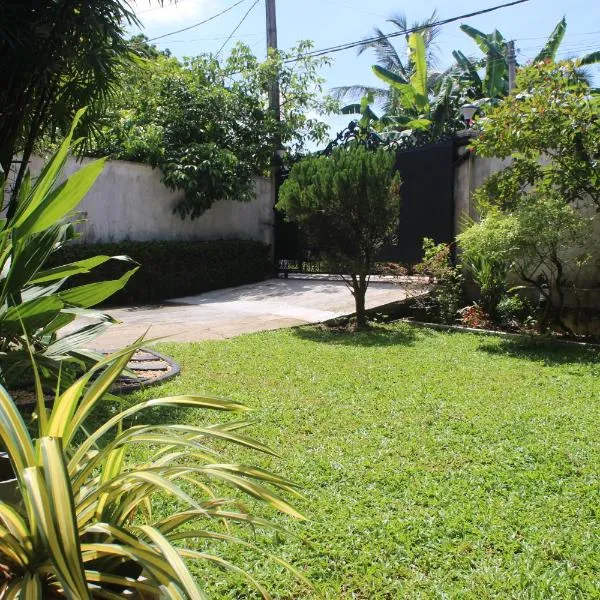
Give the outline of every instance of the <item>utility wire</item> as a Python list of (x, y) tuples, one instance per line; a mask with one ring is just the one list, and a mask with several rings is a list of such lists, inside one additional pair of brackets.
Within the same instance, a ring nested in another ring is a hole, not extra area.
[(368, 44), (432, 28), (432, 27), (441, 26), (464, 19), (481, 15), (528, 2), (530, 0), (514, 0), (514, 1), (450, 18), (442, 20), (432, 23), (407, 29), (402, 31), (360, 40), (308, 52), (294, 58), (287, 59), (284, 63), (292, 63), (308, 57), (318, 57), (346, 50)]
[(216, 53), (215, 58), (218, 58), (220, 54), (225, 47), (229, 42), (245, 21), (251, 12), (257, 5), (260, 0), (255, 0), (254, 2), (242, 18), (241, 20)]
[(187, 31), (193, 29), (211, 21), (230, 11), (247, 0), (237, 0), (239, 1), (218, 13), (204, 20), (184, 28), (161, 35), (150, 39), (147, 41), (152, 42), (173, 35)]
[[(183, 39), (172, 40), (164, 42), (158, 44), (175, 44), (184, 43), (188, 44), (198, 42), (216, 41), (218, 42), (226, 39), (228, 36), (219, 36), (219, 37)], [(264, 33), (250, 33), (238, 36), (240, 38), (253, 38), (257, 37), (262, 36), (264, 37)]]

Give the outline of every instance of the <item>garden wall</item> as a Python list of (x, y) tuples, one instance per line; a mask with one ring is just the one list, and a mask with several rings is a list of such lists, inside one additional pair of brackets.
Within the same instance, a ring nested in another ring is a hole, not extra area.
[[(79, 241), (84, 244), (115, 243), (126, 241), (207, 241), (219, 239), (238, 239), (258, 241), (273, 247), (273, 206), (274, 202), (271, 180), (260, 177), (255, 178), (256, 198), (253, 202), (220, 201), (196, 220), (184, 219), (173, 213), (173, 208), (181, 196), (181, 192), (172, 192), (162, 184), (160, 170), (142, 164), (124, 161), (109, 161), (96, 183), (78, 208), (86, 220), (81, 226), (82, 236)], [(41, 171), (44, 161), (35, 157), (31, 162), (31, 171), (34, 176)], [(71, 158), (66, 167), (67, 175), (81, 168), (82, 164)], [(83, 164), (91, 162), (85, 158)]]

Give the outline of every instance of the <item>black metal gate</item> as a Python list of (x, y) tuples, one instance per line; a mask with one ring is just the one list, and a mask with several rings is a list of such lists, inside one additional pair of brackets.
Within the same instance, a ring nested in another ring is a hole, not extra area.
[[(423, 252), (422, 247), (425, 236), (431, 238), (437, 243), (451, 243), (454, 238), (454, 170), (455, 142), (452, 138), (440, 142), (423, 145), (408, 149), (398, 149), (397, 166), (402, 178), (401, 206), (399, 227), (396, 244), (387, 246), (382, 249), (379, 260), (398, 263), (408, 267), (414, 265), (422, 260)], [(276, 212), (275, 243), (275, 255), (277, 268), (281, 271), (320, 272), (322, 264), (319, 249), (307, 246), (296, 225), (285, 222), (280, 214)]]
[(423, 255), (422, 246), (424, 237), (432, 238), (436, 243), (451, 243), (454, 238), (454, 140), (450, 140), (398, 152), (397, 166), (402, 178), (400, 219), (397, 240), (397, 245), (385, 247), (381, 253), (381, 260), (397, 262), (406, 265), (413, 265), (421, 261)]

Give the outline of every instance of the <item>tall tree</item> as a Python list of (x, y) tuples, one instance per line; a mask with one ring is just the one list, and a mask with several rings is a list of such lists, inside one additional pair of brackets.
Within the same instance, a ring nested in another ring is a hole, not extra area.
[[(305, 56), (311, 44), (305, 41), (289, 52), (273, 52), (267, 61), (259, 62), (246, 45), (237, 44), (228, 58), (220, 61), (210, 54), (181, 61), (163, 54), (153, 54), (152, 47), (142, 49), (149, 58), (139, 61), (124, 71), (120, 88), (110, 106), (91, 150), (95, 155), (147, 163), (160, 168), (165, 185), (174, 190), (180, 190), (184, 193), (175, 211), (183, 217), (197, 218), (216, 201), (225, 199), (242, 201), (254, 198), (253, 175), (269, 172), (275, 139), (293, 154), (303, 151), (307, 142), (322, 143), (327, 139), (327, 125), (318, 118), (319, 113), (327, 112), (328, 99), (321, 99), (322, 78), (318, 75), (319, 67), (327, 63), (328, 59)], [(268, 109), (268, 88), (275, 72), (279, 75), (281, 94), (281, 119), (276, 119)]]

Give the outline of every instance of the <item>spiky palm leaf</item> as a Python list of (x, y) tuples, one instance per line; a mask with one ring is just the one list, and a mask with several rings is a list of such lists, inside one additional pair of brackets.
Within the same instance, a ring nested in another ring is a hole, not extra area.
[[(239, 545), (257, 552), (283, 566), (301, 581), (308, 583), (300, 572), (280, 558), (263, 551), (241, 534), (241, 525), (280, 530), (278, 526), (254, 514), (238, 500), (241, 493), (298, 519), (304, 518), (279, 494), (298, 495), (296, 484), (260, 468), (224, 462), (217, 448), (229, 443), (262, 453), (275, 454), (262, 444), (238, 432), (249, 424), (245, 421), (218, 426), (140, 425), (126, 429), (123, 423), (153, 408), (180, 407), (238, 413), (248, 410), (241, 404), (223, 399), (190, 395), (150, 400), (128, 407), (94, 428), (82, 429), (141, 343), (137, 343), (104, 359), (55, 399), (53, 410), (46, 414), (43, 396), (38, 392), (38, 432), (32, 438), (13, 400), (0, 386), (0, 439), (10, 455), (23, 501), (19, 506), (0, 501), (0, 597), (33, 600), (45, 598), (119, 598), (122, 594), (136, 598), (205, 598), (205, 592), (189, 571), (188, 562), (199, 561), (241, 575), (264, 598), (270, 598), (267, 590), (245, 569), (218, 556), (211, 548), (218, 544)], [(166, 516), (153, 516), (154, 499), (166, 495), (173, 497), (180, 508)], [(127, 459), (132, 448), (148, 448), (151, 459), (134, 465)]]
[[(103, 168), (105, 160), (101, 159), (88, 164), (60, 183), (60, 177), (72, 147), (72, 139), (79, 120), (86, 112), (81, 109), (77, 114), (67, 136), (33, 185), (27, 176), (18, 195), (14, 215), (0, 225), (0, 373), (0, 383), (13, 386), (26, 383), (31, 378), (31, 367), (27, 345), (32, 344), (40, 368), (52, 383), (62, 369), (63, 381), (68, 381), (73, 371), (87, 362), (76, 349), (89, 342), (115, 321), (107, 315), (90, 314), (97, 323), (78, 329), (57, 341), (59, 331), (80, 316), (85, 316), (85, 310), (103, 301), (122, 288), (137, 269), (133, 267), (119, 279), (74, 287), (68, 290), (61, 289), (70, 277), (87, 273), (110, 260), (130, 261), (127, 257), (98, 256), (48, 269), (45, 264), (51, 254), (72, 237), (72, 225), (69, 221), (69, 216), (93, 185)], [(4, 188), (4, 177), (0, 168), (0, 189)]]
[(584, 66), (600, 63), (600, 51), (596, 51), (588, 54), (584, 56), (577, 59), (579, 65)]

